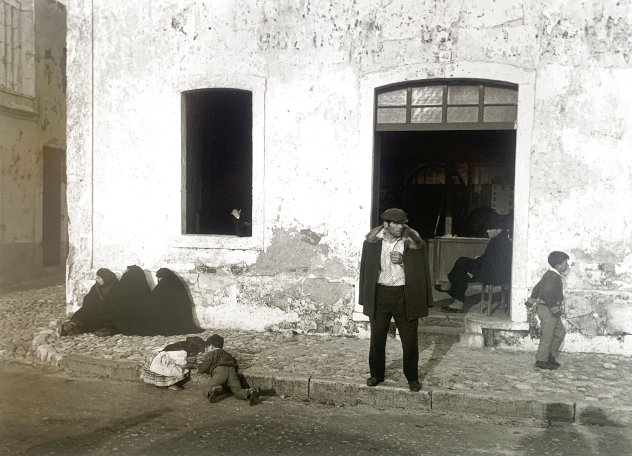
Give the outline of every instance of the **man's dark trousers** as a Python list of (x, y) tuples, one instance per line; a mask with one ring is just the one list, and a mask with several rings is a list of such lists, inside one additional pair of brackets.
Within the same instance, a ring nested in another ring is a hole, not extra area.
[(418, 361), (419, 357), (418, 344), (418, 319), (408, 320), (406, 314), (404, 295), (404, 286), (396, 286), (392, 287), (377, 285), (376, 309), (374, 318), (370, 319), (371, 333), (369, 358), (370, 376), (383, 380), (385, 375), (385, 346), (391, 319), (393, 317), (397, 326), (402, 344), (404, 374), (409, 382), (418, 380)]

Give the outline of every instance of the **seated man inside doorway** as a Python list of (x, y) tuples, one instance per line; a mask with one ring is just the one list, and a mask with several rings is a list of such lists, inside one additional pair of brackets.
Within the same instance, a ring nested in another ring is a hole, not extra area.
[(491, 239), (484, 253), (476, 258), (462, 257), (458, 258), (448, 275), (449, 283), (435, 285), (436, 290), (446, 292), (454, 299), (450, 305), (440, 308), (445, 313), (460, 313), (464, 311), (465, 293), (470, 282), (480, 282), (485, 285), (499, 285), (509, 283), (511, 278), (512, 246), (512, 216), (507, 216), (498, 224), (498, 228), (488, 230), (487, 234)]

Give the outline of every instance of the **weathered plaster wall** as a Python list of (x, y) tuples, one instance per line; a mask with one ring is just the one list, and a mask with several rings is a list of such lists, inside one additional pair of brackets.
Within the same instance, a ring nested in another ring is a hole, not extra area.
[[(23, 47), (31, 49), (28, 53), (33, 62), (32, 66), (23, 68), (25, 80), (34, 80), (32, 93), (10, 94), (16, 99), (20, 98), (22, 102), (11, 104), (0, 104), (0, 167), (1, 171), (0, 196), (0, 286), (39, 276), (42, 269), (42, 223), (43, 147), (48, 146), (65, 150), (65, 128), (66, 114), (65, 91), (65, 7), (54, 1), (40, 0), (34, 2), (23, 2), (23, 18), (31, 27), (22, 31)], [(65, 227), (63, 227), (62, 251), (66, 249)], [(67, 223), (64, 214), (63, 223)]]
[(546, 256), (549, 250), (563, 250), (571, 255), (571, 267), (566, 284), (568, 323), (571, 331), (592, 338), (605, 335), (619, 336), (632, 333), (632, 165), (631, 147), (632, 94), (628, 82), (632, 76), (632, 11), (629, 2), (597, 2), (585, 4), (580, 8), (562, 8), (542, 13), (543, 20), (539, 27), (541, 67), (536, 102), (538, 113), (534, 134), (531, 165), (531, 193), (529, 233), (531, 256), (530, 277), (534, 283), (546, 267)]
[[(256, 2), (173, 2), (69, 1), (69, 66), (71, 167), (69, 200), (80, 204), (72, 213), (68, 300), (73, 307), (90, 284), (92, 271), (104, 265), (119, 270), (135, 262), (151, 270), (169, 264), (189, 281), (201, 321), (208, 326), (295, 327), (307, 330), (356, 333), (351, 318), (361, 243), (370, 219), (372, 144), (364, 114), (384, 73), (401, 75), (400, 80), (440, 77), (466, 77), (510, 80), (520, 84), (518, 157), (517, 231), (512, 319), (525, 319), (520, 302), (543, 269), (549, 249), (564, 249), (573, 254), (575, 263), (568, 285), (569, 313), (601, 303), (627, 320), (630, 257), (630, 171), (629, 94), (630, 2), (585, 2), (579, 7), (571, 1), (366, 1), (350, 2), (261, 0)], [(193, 87), (251, 87), (260, 104), (253, 104), (254, 130), (263, 136), (254, 148), (261, 160), (254, 187), (258, 208), (254, 241), (209, 236), (202, 239), (180, 235), (181, 143), (180, 92)], [(610, 297), (615, 285), (621, 297), (616, 306)]]

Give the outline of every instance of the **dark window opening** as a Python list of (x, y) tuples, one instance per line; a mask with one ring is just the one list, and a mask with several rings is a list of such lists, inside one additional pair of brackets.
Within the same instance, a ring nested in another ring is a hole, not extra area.
[(185, 129), (183, 191), (183, 234), (195, 234), (244, 235), (243, 231), (236, 233), (235, 218), (230, 212), (234, 209), (241, 210), (240, 222), (252, 222), (252, 92), (234, 89), (200, 89), (183, 93), (183, 125)]

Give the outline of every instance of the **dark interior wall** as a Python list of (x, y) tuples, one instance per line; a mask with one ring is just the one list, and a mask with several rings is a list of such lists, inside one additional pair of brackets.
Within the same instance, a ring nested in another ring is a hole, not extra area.
[(230, 212), (233, 208), (241, 209), (243, 219), (250, 219), (252, 211), (252, 94), (248, 91), (228, 89), (204, 89), (184, 93), (186, 139), (186, 171), (185, 182), (186, 202), (185, 227), (186, 233), (213, 234), (235, 234)]
[[(462, 234), (467, 217), (478, 207), (489, 203), (491, 184), (502, 184), (513, 186), (515, 163), (515, 131), (499, 130), (474, 130), (466, 131), (390, 132), (376, 132), (380, 154), (379, 213), (390, 206), (402, 207), (408, 212), (411, 225), (426, 238), (444, 234), (445, 215), (448, 207), (454, 221), (454, 234)], [(435, 179), (430, 183), (420, 183), (416, 176), (430, 167), (438, 168), (434, 170)], [(436, 175), (444, 174), (441, 182), (437, 181)]]

